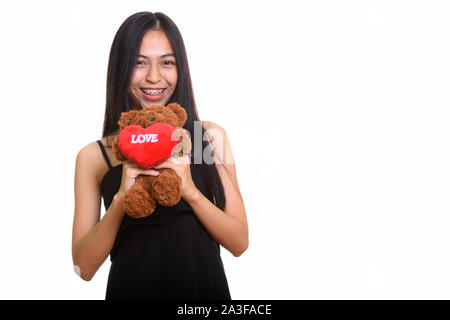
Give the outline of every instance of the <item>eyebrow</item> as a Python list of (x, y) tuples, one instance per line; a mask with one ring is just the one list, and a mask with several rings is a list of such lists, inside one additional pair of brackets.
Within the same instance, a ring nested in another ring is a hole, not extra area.
[[(172, 53), (166, 53), (168, 54), (161, 55), (160, 58), (164, 58), (170, 56), (174, 57), (176, 56)], [(137, 57), (139, 57), (143, 58), (148, 59), (148, 56), (142, 55), (143, 54), (138, 54)]]

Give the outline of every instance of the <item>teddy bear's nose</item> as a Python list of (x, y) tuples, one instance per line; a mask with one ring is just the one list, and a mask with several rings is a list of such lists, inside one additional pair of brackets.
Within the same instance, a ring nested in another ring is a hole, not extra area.
[(153, 115), (149, 115), (148, 117), (147, 115), (147, 120), (150, 121), (152, 121), (156, 119)]

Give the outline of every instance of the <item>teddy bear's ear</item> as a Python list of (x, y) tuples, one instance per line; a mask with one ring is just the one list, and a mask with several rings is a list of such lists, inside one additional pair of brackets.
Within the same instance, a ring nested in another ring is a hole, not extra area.
[(118, 121), (118, 126), (119, 124), (120, 129), (122, 129), (130, 124), (131, 118), (132, 118), (128, 112), (122, 112), (120, 117)]
[(179, 104), (175, 103), (171, 103), (166, 106), (170, 109), (177, 115), (179, 122), (177, 126), (178, 127), (183, 127), (187, 119), (187, 114), (184, 108), (182, 108)]
[(121, 116), (118, 122), (120, 129), (122, 129), (134, 123), (135, 121), (135, 119), (138, 113), (138, 111), (134, 110), (132, 110), (128, 112), (123, 112), (122, 111)]

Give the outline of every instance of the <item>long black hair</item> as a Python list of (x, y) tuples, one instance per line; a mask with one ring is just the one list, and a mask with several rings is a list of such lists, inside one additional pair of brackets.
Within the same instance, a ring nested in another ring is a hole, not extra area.
[[(174, 51), (178, 76), (176, 88), (169, 102), (175, 102), (179, 104), (186, 110), (187, 118), (184, 128), (194, 137), (194, 121), (199, 121), (192, 85), (184, 42), (180, 32), (174, 22), (163, 13), (139, 12), (128, 17), (119, 28), (112, 43), (108, 62), (106, 92), (106, 105), (102, 137), (107, 137), (116, 132), (119, 128), (117, 123), (122, 112), (130, 111), (131, 98), (129, 95), (128, 90), (143, 36), (148, 30), (155, 29), (164, 31), (168, 38)], [(215, 164), (211, 164), (201, 161), (200, 170), (208, 186), (209, 192), (209, 199), (218, 207), (223, 210), (226, 202), (223, 186)], [(202, 125), (202, 138), (197, 140), (202, 142), (202, 152), (208, 145), (209, 141), (203, 141), (205, 130)], [(195, 145), (197, 139), (192, 139), (192, 150), (196, 150)]]

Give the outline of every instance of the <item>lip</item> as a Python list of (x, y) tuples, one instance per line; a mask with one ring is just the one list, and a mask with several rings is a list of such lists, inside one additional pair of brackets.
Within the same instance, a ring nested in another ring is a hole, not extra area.
[[(166, 88), (142, 88), (141, 89), (140, 91), (144, 97), (145, 98), (148, 100), (152, 101), (156, 101), (160, 100), (163, 96), (166, 90)], [(160, 90), (162, 89), (164, 91), (161, 94), (157, 95), (152, 95), (146, 94), (146, 93), (142, 91), (142, 89), (151, 90)]]

